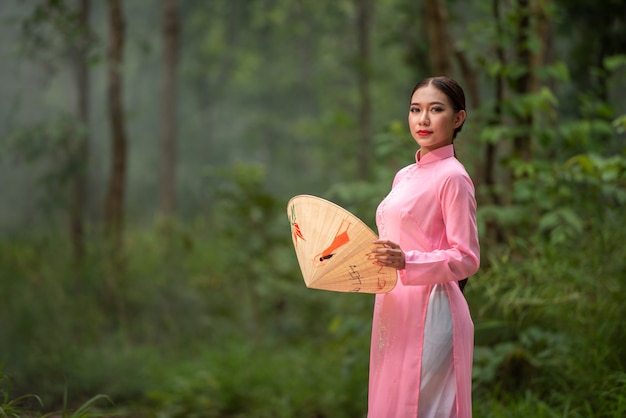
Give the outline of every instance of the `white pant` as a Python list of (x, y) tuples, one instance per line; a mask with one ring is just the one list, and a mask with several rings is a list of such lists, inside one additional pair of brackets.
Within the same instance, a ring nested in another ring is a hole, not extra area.
[(453, 340), (453, 325), (448, 297), (443, 285), (435, 285), (430, 294), (424, 331), (424, 343), (422, 356), (421, 383), (417, 418), (456, 418), (455, 402), (456, 394), (456, 384), (452, 354)]

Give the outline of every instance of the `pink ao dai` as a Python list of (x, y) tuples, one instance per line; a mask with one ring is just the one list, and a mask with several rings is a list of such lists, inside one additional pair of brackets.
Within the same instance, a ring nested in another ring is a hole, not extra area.
[(473, 183), (462, 164), (454, 157), (453, 145), (448, 145), (432, 151), (421, 158), (418, 150), (415, 163), (397, 172), (390, 194), (379, 205), (376, 218), (380, 238), (394, 241), (400, 245), (405, 254), (406, 268), (398, 272), (398, 283), (390, 293), (376, 295), (372, 327), (368, 409), (368, 418), (470, 418), (472, 413), (471, 396), (471, 381), (474, 329), (468, 305), (456, 282), (477, 273), (480, 258), (476, 219), (476, 206)]

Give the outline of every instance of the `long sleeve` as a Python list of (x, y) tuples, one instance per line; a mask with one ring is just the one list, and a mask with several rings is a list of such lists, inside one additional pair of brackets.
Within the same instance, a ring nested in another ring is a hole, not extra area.
[(406, 266), (404, 271), (400, 271), (400, 278), (405, 285), (424, 285), (461, 280), (475, 274), (479, 268), (480, 254), (476, 220), (476, 203), (474, 195), (474, 188), (468, 176), (455, 173), (447, 178), (440, 188), (438, 195), (444, 229), (441, 235), (439, 243), (435, 244), (438, 248), (431, 251), (412, 250), (408, 249), (405, 253)]

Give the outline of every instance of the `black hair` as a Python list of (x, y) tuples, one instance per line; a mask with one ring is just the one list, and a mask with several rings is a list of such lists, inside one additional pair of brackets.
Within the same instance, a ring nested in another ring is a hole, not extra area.
[[(461, 86), (453, 79), (443, 76), (439, 76), (437, 77), (431, 77), (421, 80), (413, 89), (411, 96), (419, 89), (427, 86), (431, 84), (447, 96), (451, 103), (456, 113), (462, 110), (466, 110), (465, 94)], [(464, 121), (460, 126), (456, 128), (453, 134), (453, 139), (456, 137), (457, 133), (461, 131)]]

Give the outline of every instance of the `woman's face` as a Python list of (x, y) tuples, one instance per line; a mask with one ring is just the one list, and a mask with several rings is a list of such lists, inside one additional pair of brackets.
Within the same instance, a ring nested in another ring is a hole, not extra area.
[(411, 99), (408, 120), (410, 130), (413, 137), (421, 148), (420, 156), (422, 157), (429, 152), (452, 143), (454, 130), (464, 122), (466, 114), (464, 110), (456, 112), (452, 106), (447, 96), (431, 84), (420, 88), (414, 92)]

